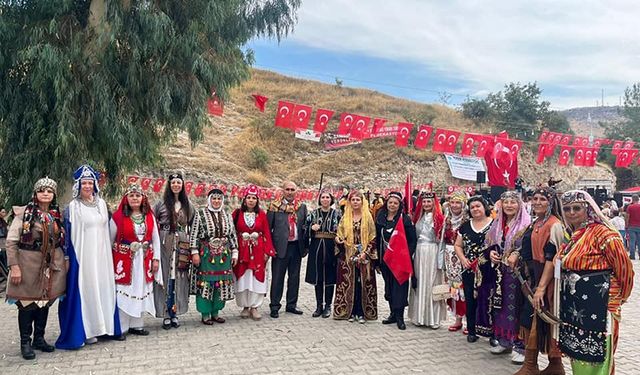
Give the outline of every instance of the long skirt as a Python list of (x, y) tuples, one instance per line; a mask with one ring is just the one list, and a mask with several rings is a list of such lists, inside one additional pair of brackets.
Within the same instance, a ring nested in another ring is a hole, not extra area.
[(417, 282), (417, 287), (410, 290), (409, 297), (409, 310), (408, 315), (413, 324), (418, 325), (423, 325), (435, 327), (439, 326), (442, 321), (446, 320), (447, 309), (445, 301), (433, 301), (432, 294), (434, 286), (444, 284), (444, 271), (437, 268), (437, 262), (438, 244), (425, 241), (419, 241), (417, 246), (414, 263), (415, 275)]

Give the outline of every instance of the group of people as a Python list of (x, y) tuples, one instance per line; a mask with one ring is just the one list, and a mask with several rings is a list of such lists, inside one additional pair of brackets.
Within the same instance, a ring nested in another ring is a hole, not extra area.
[[(562, 353), (572, 358), (573, 373), (612, 373), (622, 304), (628, 299), (633, 285), (633, 268), (621, 237), (587, 192), (575, 190), (560, 194), (551, 187), (539, 187), (533, 194), (531, 215), (517, 191), (506, 191), (493, 212), (485, 198), (456, 191), (443, 202), (432, 192), (419, 193), (414, 213), (406, 213), (403, 194), (394, 191), (370, 204), (365, 194), (356, 190), (349, 192), (342, 207), (338, 207), (329, 189), (320, 191), (317, 208), (310, 210), (296, 198), (296, 183), (285, 181), (282, 196), (271, 202), (266, 210), (260, 206), (259, 189), (253, 185), (246, 186), (240, 207), (230, 212), (221, 189), (208, 191), (206, 205), (197, 210), (187, 197), (182, 175), (170, 174), (162, 200), (152, 206), (140, 185), (130, 185), (112, 215), (100, 195), (96, 170), (84, 164), (74, 174), (73, 199), (62, 213), (57, 204), (57, 183), (46, 177), (35, 182), (32, 200), (26, 206), (13, 208), (16, 216), (8, 230), (6, 241), (10, 279), (7, 290), (7, 301), (17, 304), (22, 357), (35, 359), (34, 350), (76, 349), (101, 339), (125, 340), (125, 334), (148, 335), (143, 320), (144, 313), (161, 318), (163, 330), (180, 327), (179, 316), (188, 310), (189, 296), (194, 294), (203, 325), (225, 323), (219, 312), (234, 298), (243, 318), (261, 320), (260, 308), (269, 290), (269, 317), (278, 319), (286, 280), (285, 313), (304, 314), (297, 306), (302, 258), (308, 255), (305, 281), (315, 286), (316, 308), (312, 316), (364, 323), (378, 318), (376, 274), (381, 272), (390, 315), (381, 321), (405, 330), (405, 307), (411, 324), (438, 329), (447, 318), (447, 303), (456, 318), (449, 331), (462, 330), (465, 317), (467, 341), (474, 344), (480, 336), (488, 337), (492, 354), (512, 353), (512, 361), (523, 364), (517, 374), (563, 374)], [(54, 346), (44, 340), (48, 309), (58, 299), (61, 334)], [(412, 277), (400, 277), (390, 252), (396, 251), (397, 235), (402, 237)], [(541, 372), (536, 359), (540, 352), (548, 354), (549, 366)]]

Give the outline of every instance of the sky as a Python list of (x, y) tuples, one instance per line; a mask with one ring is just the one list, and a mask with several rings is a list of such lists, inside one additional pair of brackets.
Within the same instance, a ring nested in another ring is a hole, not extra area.
[(247, 46), (255, 51), (256, 68), (275, 71), (286, 75), (312, 79), (335, 84), (337, 78), (343, 81), (343, 86), (368, 88), (388, 94), (427, 103), (445, 103), (456, 106), (468, 98), (484, 98), (488, 93), (500, 91), (509, 82), (536, 82), (543, 91), (543, 99), (551, 102), (551, 108), (558, 109), (599, 105), (604, 91), (604, 105), (618, 105), (627, 87), (640, 80), (640, 1), (634, 0), (564, 0), (560, 1), (482, 0), (303, 0), (294, 32), (280, 41), (265, 39), (254, 40)]

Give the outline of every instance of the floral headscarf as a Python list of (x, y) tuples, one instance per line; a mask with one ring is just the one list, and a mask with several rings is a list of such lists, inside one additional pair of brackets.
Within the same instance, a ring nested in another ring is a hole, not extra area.
[[(516, 191), (508, 191), (503, 193), (500, 199), (502, 200), (509, 199), (515, 199), (518, 203), (518, 210), (513, 218), (510, 222), (506, 222), (507, 219), (501, 204), (498, 210), (496, 219), (492, 224), (486, 237), (485, 244), (488, 246), (496, 244), (500, 245), (504, 236), (504, 243), (502, 247), (503, 250), (509, 250), (513, 244), (513, 241), (517, 233), (527, 227), (531, 222), (531, 217), (524, 207), (524, 203), (520, 194)], [(509, 229), (505, 237), (504, 231), (507, 224)]]
[[(607, 217), (603, 214), (595, 201), (588, 192), (581, 190), (571, 190), (566, 192), (562, 195), (561, 202), (563, 206), (573, 203), (582, 203), (586, 204), (587, 214), (587, 223), (592, 222), (602, 224), (615, 231), (618, 231), (611, 223)], [(566, 219), (563, 214), (564, 220), (566, 224)]]

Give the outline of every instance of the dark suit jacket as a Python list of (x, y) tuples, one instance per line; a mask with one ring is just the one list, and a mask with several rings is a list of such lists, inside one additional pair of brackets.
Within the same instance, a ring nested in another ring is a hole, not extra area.
[[(275, 208), (273, 202), (267, 213), (269, 225), (271, 231), (273, 244), (278, 258), (285, 258), (287, 255), (287, 249), (289, 234), (289, 216), (287, 213), (279, 211), (274, 211)], [(307, 232), (305, 228), (307, 213), (307, 207), (303, 202), (299, 207), (296, 213), (297, 215), (296, 227), (297, 229), (298, 247), (301, 257), (306, 256), (308, 251), (307, 242), (305, 237)]]

